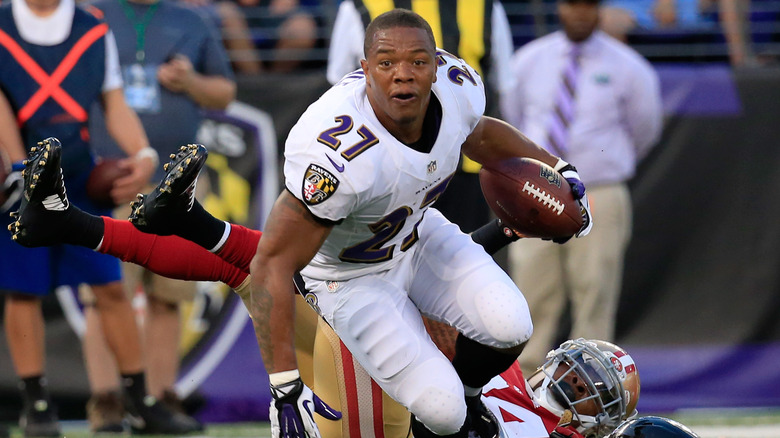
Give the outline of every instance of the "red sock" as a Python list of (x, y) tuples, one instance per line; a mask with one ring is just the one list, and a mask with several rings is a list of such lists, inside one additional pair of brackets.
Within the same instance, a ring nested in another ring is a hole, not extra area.
[(228, 238), (220, 249), (217, 251), (217, 255), (225, 261), (247, 273), (250, 271), (249, 267), (251, 261), (255, 254), (262, 232), (250, 229), (240, 225), (230, 224), (231, 228)]
[(242, 270), (196, 244), (177, 236), (160, 236), (144, 233), (138, 230), (129, 221), (103, 217), (104, 225), (104, 236), (99, 252), (112, 255), (124, 261), (140, 265), (155, 273), (169, 278), (200, 281), (220, 281), (234, 288), (239, 286), (248, 275), (248, 269)]

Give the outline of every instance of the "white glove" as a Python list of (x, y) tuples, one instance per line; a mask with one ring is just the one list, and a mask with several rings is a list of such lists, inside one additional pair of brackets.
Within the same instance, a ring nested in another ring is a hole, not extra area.
[[(337, 420), (341, 418), (341, 413), (331, 408), (309, 389), (301, 380), (297, 371), (293, 380), (288, 382), (274, 385), (276, 376), (283, 373), (277, 373), (271, 376), (271, 391), (273, 398), (270, 405), (271, 438), (317, 438), (321, 437), (319, 430), (314, 419), (315, 412), (329, 420)], [(293, 372), (284, 372), (291, 376)]]
[[(555, 165), (555, 170), (559, 172), (567, 181), (571, 187), (574, 198), (579, 201), (581, 216), (582, 214), (583, 224), (580, 229), (575, 235), (577, 238), (586, 236), (591, 231), (593, 224), (591, 213), (585, 187), (581, 180), (579, 175), (575, 167), (561, 159)], [(559, 243), (564, 243), (568, 238), (562, 242), (555, 241)]]

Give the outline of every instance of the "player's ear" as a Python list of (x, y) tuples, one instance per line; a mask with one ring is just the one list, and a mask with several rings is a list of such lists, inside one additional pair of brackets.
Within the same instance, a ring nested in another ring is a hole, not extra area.
[(368, 61), (365, 59), (361, 59), (360, 62), (361, 68), (363, 71), (363, 72), (367, 79), (368, 77)]

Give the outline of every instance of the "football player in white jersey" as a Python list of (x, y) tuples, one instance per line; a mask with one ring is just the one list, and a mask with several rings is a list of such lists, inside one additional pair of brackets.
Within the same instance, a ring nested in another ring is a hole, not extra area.
[[(343, 79), (309, 107), (291, 131), (285, 147), (285, 189), (272, 210), (251, 266), (251, 309), (254, 325), (274, 398), (271, 407), (272, 436), (320, 436), (311, 413), (312, 406), (325, 408), (300, 379), (293, 348), (294, 297), (289, 279), (299, 270), (321, 316), (330, 324), (359, 363), (387, 394), (411, 411), (414, 436), (496, 436), (497, 428), (479, 398), (483, 385), (512, 365), (533, 330), (525, 299), (509, 277), (479, 246), (430, 206), (443, 191), (456, 168), (460, 151), (482, 165), (518, 155), (537, 159), (552, 166), (566, 177), (583, 206), (584, 225), (577, 235), (589, 232), (590, 216), (584, 196), (584, 188), (572, 166), (540, 148), (506, 123), (482, 116), (485, 103), (481, 79), (464, 61), (436, 50), (431, 28), (419, 15), (407, 10), (397, 9), (379, 16), (367, 27), (362, 71)], [(422, 322), (421, 314), (457, 328), (456, 356), (451, 363), (431, 341)]]

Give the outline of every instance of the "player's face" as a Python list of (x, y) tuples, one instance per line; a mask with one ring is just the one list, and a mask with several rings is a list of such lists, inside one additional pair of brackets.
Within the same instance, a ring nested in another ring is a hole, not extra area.
[(581, 0), (579, 1), (559, 1), (558, 6), (558, 13), (563, 29), (570, 41), (579, 42), (586, 40), (595, 31), (599, 18), (599, 11), (598, 4), (594, 2)]
[(418, 137), (410, 140), (416, 141), (421, 133), (422, 125), (430, 98), (431, 88), (436, 76), (435, 47), (425, 31), (417, 28), (398, 27), (376, 31), (367, 58), (360, 62), (366, 77), (368, 99), (379, 121), (393, 134), (403, 141), (409, 140), (409, 135)]
[[(563, 375), (563, 381), (558, 386), (565, 386), (572, 391), (566, 395), (574, 401), (582, 400), (592, 395), (586, 382), (575, 372), (566, 373), (569, 368), (566, 364), (562, 363), (558, 367), (553, 375), (554, 380), (560, 379)], [(579, 414), (583, 415), (596, 416), (599, 412), (598, 405), (594, 399), (589, 399), (576, 404), (576, 409)]]

